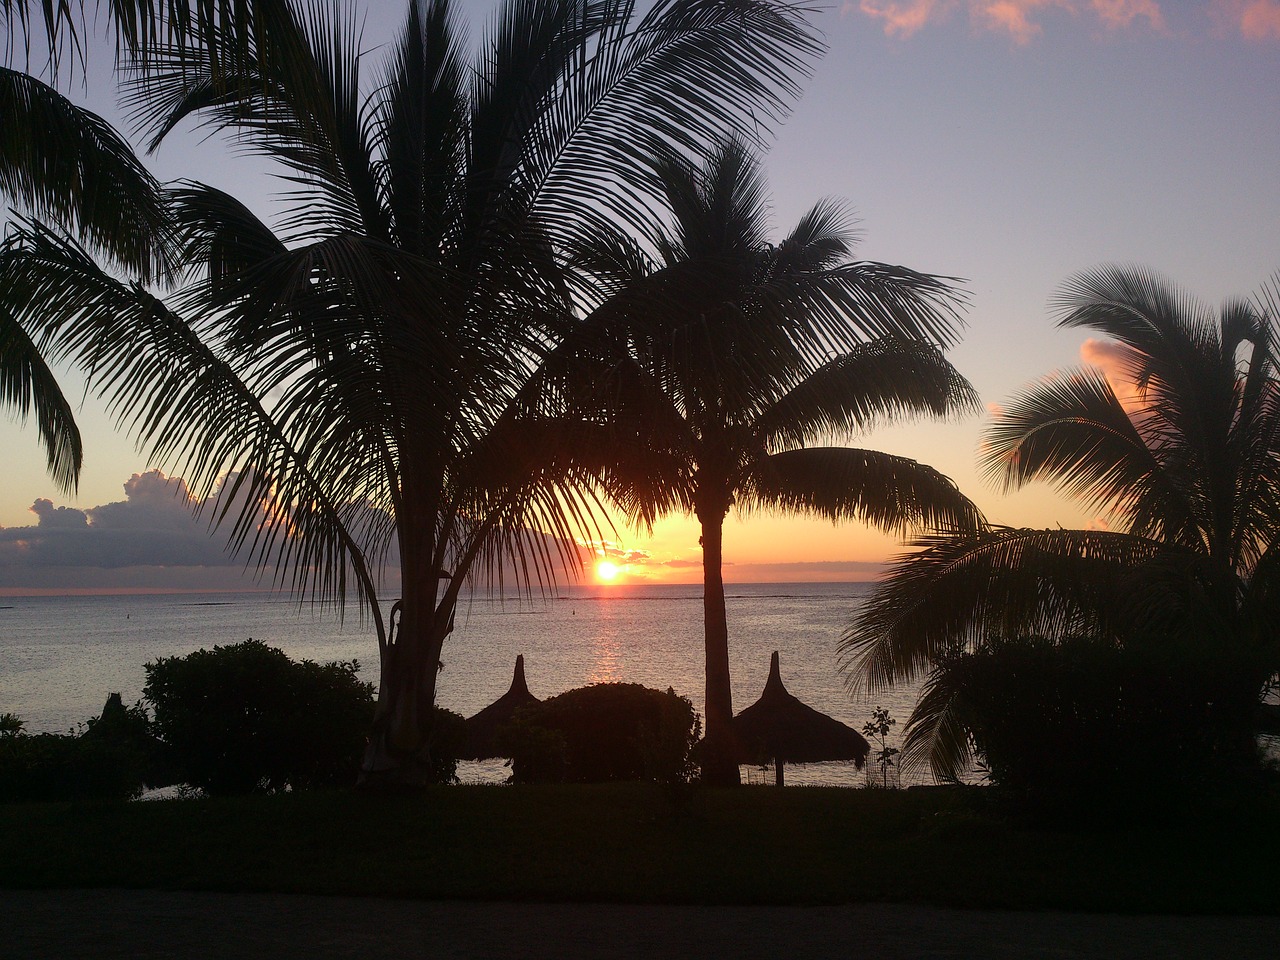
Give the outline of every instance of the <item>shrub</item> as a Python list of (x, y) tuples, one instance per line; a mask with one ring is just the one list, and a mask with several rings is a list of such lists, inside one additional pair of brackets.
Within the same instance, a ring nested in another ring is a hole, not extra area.
[(200, 788), (209, 795), (297, 789), (355, 782), (373, 709), (373, 685), (358, 680), (356, 660), (319, 664), (309, 661), (293, 662), (281, 651), (251, 639), (246, 642), (147, 663), (144, 698), (153, 708), (155, 729), (167, 749), (176, 779)]
[(35, 735), (19, 735), (0, 738), (0, 802), (129, 799), (140, 795), (143, 789), (142, 770), (134, 755), (115, 744), (99, 741), (86, 741), (83, 737), (43, 733)]
[(1222, 688), (1232, 669), (1182, 652), (1142, 646), (1123, 648), (1099, 639), (1081, 637), (1055, 642), (1038, 638), (986, 642), (979, 650), (944, 661), (940, 669), (947, 688), (955, 691), (957, 712), (994, 780), (1049, 802), (1069, 804), (1089, 793), (1116, 805), (1131, 801), (1140, 805), (1169, 791), (1204, 788), (1223, 778), (1238, 776), (1256, 757), (1235, 720), (1236, 710), (1224, 710)]
[(88, 721), (84, 733), (26, 735), (22, 732), (23, 722), (11, 714), (0, 715), (0, 802), (78, 800), (123, 800), (138, 796), (146, 785), (158, 785), (152, 769), (155, 753), (146, 712), (139, 706), (124, 708), (119, 694), (111, 694), (100, 717)]
[(513, 781), (523, 783), (546, 782), (601, 782), (627, 780), (688, 781), (695, 772), (689, 755), (700, 734), (700, 722), (688, 698), (634, 684), (612, 683), (581, 687), (520, 710), (514, 723), (501, 734), (506, 750), (512, 758)]
[(461, 714), (436, 706), (434, 710), (434, 721), (431, 733), (431, 742), (427, 752), (427, 774), (431, 783), (457, 783), (457, 762), (466, 740), (466, 720)]

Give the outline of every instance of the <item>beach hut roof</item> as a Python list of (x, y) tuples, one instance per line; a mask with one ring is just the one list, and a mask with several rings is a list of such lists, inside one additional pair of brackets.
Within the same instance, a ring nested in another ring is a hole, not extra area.
[(786, 762), (817, 762), (833, 760), (853, 760), (858, 767), (864, 765), (871, 747), (861, 735), (845, 724), (808, 706), (787, 691), (780, 677), (779, 656), (776, 650), (772, 655), (769, 676), (760, 700), (734, 717), (733, 728), (743, 748), (742, 763), (757, 763), (772, 759), (778, 764)]
[(527, 705), (541, 702), (528, 689), (525, 678), (524, 659), (522, 654), (517, 656), (510, 689), (494, 702), (466, 720), (466, 740), (460, 759), (477, 760), (504, 755), (499, 752), (496, 742), (498, 729), (510, 722), (517, 710)]

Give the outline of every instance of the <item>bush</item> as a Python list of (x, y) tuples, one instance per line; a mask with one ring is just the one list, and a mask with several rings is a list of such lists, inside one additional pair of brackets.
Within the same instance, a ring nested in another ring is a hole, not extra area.
[(1173, 651), (1142, 647), (1120, 648), (1106, 641), (1085, 637), (1055, 642), (1039, 638), (987, 642), (978, 651), (949, 659), (942, 664), (943, 683), (956, 694), (956, 710), (996, 783), (1024, 791), (1046, 803), (1069, 804), (1086, 795), (1100, 797), (1114, 806), (1135, 803), (1136, 809), (1173, 791), (1199, 791), (1226, 778), (1238, 777), (1257, 760), (1250, 732), (1239, 727), (1239, 710), (1226, 707), (1231, 666)]
[(506, 752), (512, 757), (513, 781), (521, 783), (552, 782), (599, 782), (633, 780), (654, 780), (664, 782), (687, 782), (696, 772), (689, 755), (700, 734), (700, 722), (688, 698), (634, 684), (612, 683), (581, 687), (518, 711), (515, 722), (501, 734)]
[(158, 785), (152, 766), (156, 755), (145, 711), (139, 706), (124, 708), (119, 694), (111, 694), (100, 717), (88, 721), (84, 733), (24, 735), (22, 721), (11, 714), (0, 715), (0, 802), (79, 800), (124, 800), (140, 795), (145, 785)]
[(357, 661), (317, 664), (311, 661), (293, 662), (281, 651), (251, 639), (246, 642), (147, 663), (144, 698), (154, 711), (154, 728), (166, 747), (175, 778), (213, 795), (294, 789), (355, 782), (373, 709), (373, 686), (357, 679)]
[(0, 802), (87, 800), (124, 800), (139, 796), (143, 790), (142, 770), (135, 755), (115, 744), (99, 741), (86, 741), (82, 736), (46, 734), (0, 737)]

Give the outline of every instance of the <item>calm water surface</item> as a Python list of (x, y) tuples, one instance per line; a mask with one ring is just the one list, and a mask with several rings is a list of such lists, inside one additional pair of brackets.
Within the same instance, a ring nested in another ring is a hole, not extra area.
[[(108, 693), (121, 692), (127, 704), (141, 698), (146, 661), (253, 638), (281, 648), (295, 659), (359, 661), (363, 678), (376, 682), (377, 640), (353, 612), (342, 623), (332, 611), (321, 613), (276, 595), (246, 594), (31, 598), (0, 599), (0, 712), (17, 713), (31, 732), (64, 731), (98, 714)], [(454, 632), (445, 646), (439, 689), (439, 704), (469, 717), (507, 690), (516, 654), (524, 653), (529, 688), (542, 699), (588, 683), (624, 681), (677, 690), (702, 711), (703, 666), (701, 586), (604, 587), (576, 586), (547, 599), (475, 598), (460, 606)], [(771, 651), (779, 650), (784, 683), (800, 699), (859, 730), (877, 704), (887, 707), (902, 727), (914, 701), (914, 689), (877, 696), (874, 702), (849, 699), (836, 666), (838, 638), (870, 587), (865, 584), (768, 584), (727, 586), (734, 704), (736, 711), (753, 703), (764, 687)], [(789, 766), (788, 782), (862, 785), (865, 776), (845, 763)], [(466, 765), (463, 779), (502, 780), (506, 774), (500, 763)], [(753, 767), (743, 771), (753, 781), (772, 778)]]

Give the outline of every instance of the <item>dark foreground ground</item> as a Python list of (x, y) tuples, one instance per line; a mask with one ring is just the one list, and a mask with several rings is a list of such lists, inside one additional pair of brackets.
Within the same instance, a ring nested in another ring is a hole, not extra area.
[(492, 788), (445, 787), (399, 797), (340, 792), (146, 803), (0, 804), (0, 958), (271, 958), (645, 958), (1056, 958), (1233, 958), (1280, 958), (1279, 803), (1270, 795), (1200, 804), (1178, 816), (1158, 807), (1118, 822), (1102, 802), (1088, 805), (1089, 820), (1064, 826), (1030, 822), (990, 789), (895, 791), (810, 789), (667, 792), (649, 784), (598, 787)]
[(813, 958), (858, 957), (903, 960), (910, 958), (1105, 958), (1109, 960), (1201, 958), (1270, 959), (1280, 955), (1280, 917), (1199, 917), (958, 910), (906, 905), (815, 907), (604, 905), (388, 900), (290, 895), (107, 890), (8, 890), (0, 893), (0, 958), (132, 958), (150, 960), (165, 958), (269, 958), (273, 960), (348, 958), (651, 958)]

